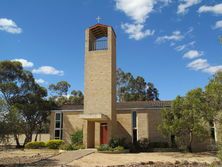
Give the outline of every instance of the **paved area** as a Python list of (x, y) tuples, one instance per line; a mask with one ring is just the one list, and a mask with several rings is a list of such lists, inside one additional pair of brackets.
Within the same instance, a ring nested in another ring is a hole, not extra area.
[(32, 165), (35, 166), (54, 166), (52, 167), (59, 166), (65, 166), (69, 163), (70, 163), (75, 160), (77, 160), (83, 157), (93, 153), (97, 150), (94, 149), (84, 149), (82, 150), (71, 151), (63, 152), (62, 153), (56, 156), (40, 161)]

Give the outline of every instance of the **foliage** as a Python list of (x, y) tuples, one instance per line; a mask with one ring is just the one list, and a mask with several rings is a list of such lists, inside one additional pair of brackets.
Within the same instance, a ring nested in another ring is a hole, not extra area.
[(67, 95), (70, 87), (72, 86), (66, 81), (61, 81), (57, 83), (49, 85), (50, 94), (51, 94), (50, 100), (56, 104), (57, 106), (61, 106), (65, 104), (72, 104), (79, 105), (83, 105), (84, 97), (83, 93), (81, 91), (77, 90), (73, 90), (69, 96)]
[(169, 146), (168, 142), (153, 142), (149, 143), (149, 148), (169, 148)]
[(220, 144), (218, 147), (217, 157), (222, 161), (222, 146)]
[(111, 147), (107, 144), (103, 144), (97, 147), (98, 152), (99, 151), (110, 151)]
[(219, 73), (216, 73), (205, 88), (205, 92), (207, 105), (208, 108), (207, 109), (208, 112), (205, 113), (207, 120), (216, 122), (220, 121), (218, 119), (218, 114), (222, 112), (222, 72), (217, 72)]
[(83, 130), (77, 130), (70, 136), (71, 140), (71, 143), (77, 145), (79, 145), (83, 144)]
[(83, 93), (81, 91), (77, 90), (73, 90), (71, 93), (71, 96), (69, 98), (69, 102), (70, 104), (83, 105), (84, 97)]
[(18, 133), (24, 133), (26, 137), (25, 138), (24, 144), (32, 140), (32, 133), (37, 130), (39, 125), (41, 125), (45, 123), (49, 114), (50, 106), (48, 102), (45, 98), (47, 95), (47, 91), (36, 83), (34, 78), (31, 72), (24, 70), (20, 62), (4, 61), (0, 61), (0, 96), (3, 100), (5, 104), (5, 112), (4, 117), (5, 121), (4, 124), (7, 128), (7, 134), (13, 134), (16, 141), (18, 148), (20, 145), (18, 138)]
[(147, 151), (149, 148), (149, 140), (146, 138), (141, 138), (143, 139), (138, 140), (136, 144), (137, 149), (139, 150), (137, 151)]
[(25, 148), (30, 149), (37, 149), (46, 147), (46, 146), (45, 142), (38, 141), (34, 141), (32, 142), (28, 142), (25, 146)]
[(114, 148), (120, 146), (126, 147), (125, 138), (111, 138), (109, 142), (109, 146), (112, 148)]
[(187, 149), (191, 152), (192, 152), (192, 145), (194, 136), (198, 139), (204, 139), (205, 136), (209, 136), (208, 130), (206, 127), (206, 120), (203, 118), (204, 112), (206, 109), (204, 93), (203, 93), (202, 89), (198, 88), (199, 89), (195, 89), (188, 92), (185, 97), (179, 97), (179, 96), (173, 101), (172, 108), (170, 109), (164, 109), (161, 114), (162, 114), (162, 123), (160, 126), (161, 132), (167, 136), (174, 135), (176, 136), (177, 143), (181, 145), (186, 145)]
[(62, 140), (49, 140), (46, 144), (47, 147), (51, 149), (59, 149), (60, 145), (64, 144), (64, 141)]
[(80, 144), (76, 145), (76, 144), (65, 143), (60, 145), (59, 149), (64, 150), (71, 151), (72, 150), (76, 150), (83, 149), (86, 147), (82, 144)]
[(111, 138), (109, 142), (109, 144), (103, 144), (98, 147), (97, 148), (98, 151), (103, 151), (116, 152), (124, 150), (126, 147), (125, 138)]
[(72, 86), (66, 81), (61, 81), (55, 84), (51, 84), (49, 85), (49, 89), (53, 95), (53, 96), (58, 97), (60, 97), (64, 95), (67, 95), (68, 89)]
[(117, 100), (121, 102), (124, 101), (148, 101), (159, 100), (158, 96), (159, 96), (158, 90), (159, 89), (155, 88), (154, 84), (150, 82), (146, 83), (144, 78), (140, 76), (135, 77), (130, 73), (126, 73), (120, 69), (117, 69), (116, 75), (117, 91)]
[(122, 146), (116, 146), (118, 147), (114, 147), (113, 150), (114, 152), (123, 151), (124, 149), (124, 147)]

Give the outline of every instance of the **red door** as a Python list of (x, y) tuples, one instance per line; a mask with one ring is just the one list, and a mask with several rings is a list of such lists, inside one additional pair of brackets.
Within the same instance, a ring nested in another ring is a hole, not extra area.
[(100, 126), (100, 144), (108, 144), (108, 128), (107, 123), (101, 123)]

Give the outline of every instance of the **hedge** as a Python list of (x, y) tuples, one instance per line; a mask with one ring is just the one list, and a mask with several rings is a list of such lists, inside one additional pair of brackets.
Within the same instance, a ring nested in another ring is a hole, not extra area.
[(60, 145), (64, 144), (64, 141), (62, 140), (49, 140), (46, 144), (46, 146), (50, 149), (59, 149)]
[(25, 148), (30, 149), (37, 149), (46, 147), (46, 146), (45, 142), (38, 141), (34, 141), (32, 142), (28, 142), (25, 146)]

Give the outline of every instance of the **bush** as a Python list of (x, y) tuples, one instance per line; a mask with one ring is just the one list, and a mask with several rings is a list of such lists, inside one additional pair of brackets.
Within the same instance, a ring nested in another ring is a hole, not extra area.
[(98, 151), (110, 151), (111, 149), (111, 147), (107, 144), (103, 144), (98, 147), (97, 148)]
[(76, 130), (70, 137), (72, 145), (73, 144), (78, 145), (82, 145), (83, 143), (83, 131), (81, 130)]
[(59, 149), (60, 145), (64, 144), (64, 141), (62, 140), (49, 140), (46, 144), (47, 147), (51, 149)]
[(126, 146), (125, 142), (125, 138), (113, 138), (109, 141), (109, 145), (112, 149), (113, 148), (120, 146), (125, 147)]
[(83, 149), (86, 147), (83, 145), (79, 145), (67, 144), (63, 143), (65, 144), (61, 144), (59, 148), (59, 149), (64, 150), (70, 151), (71, 150), (76, 150)]
[(118, 147), (113, 148), (113, 151), (123, 151), (124, 149), (124, 147), (120, 146), (116, 146)]
[(147, 138), (143, 138), (139, 140), (138, 141), (136, 145), (136, 146), (139, 150), (140, 151), (148, 151), (149, 147), (149, 143), (150, 144), (148, 139)]
[(73, 145), (71, 144), (67, 144), (63, 143), (65, 144), (61, 144), (59, 147), (60, 150), (74, 150)]
[(222, 145), (219, 145), (218, 148), (217, 156), (222, 162)]
[(25, 146), (25, 148), (30, 149), (37, 149), (46, 147), (46, 146), (45, 142), (35, 141), (31, 142), (28, 142)]
[(151, 142), (149, 145), (150, 148), (169, 148), (169, 144), (166, 142)]

